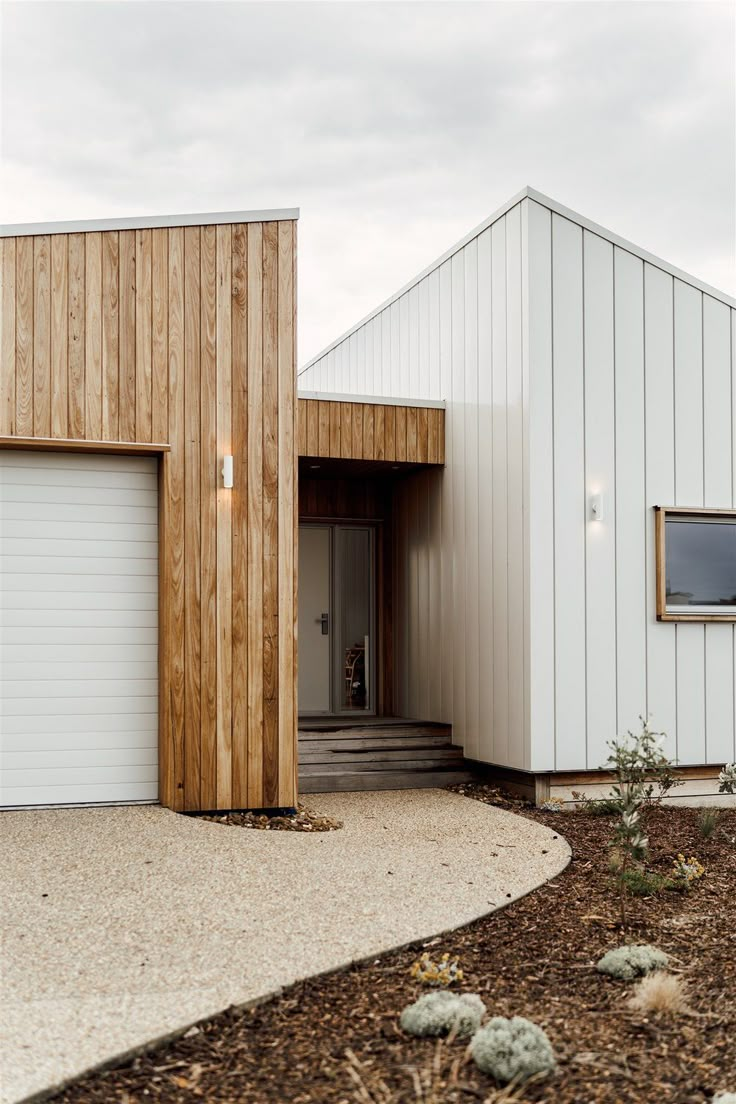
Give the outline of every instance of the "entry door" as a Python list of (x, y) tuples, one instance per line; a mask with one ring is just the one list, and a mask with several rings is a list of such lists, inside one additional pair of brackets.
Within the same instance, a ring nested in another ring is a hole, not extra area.
[(299, 646), (298, 707), (300, 712), (313, 713), (326, 713), (330, 712), (331, 694), (330, 612), (331, 608), (331, 530), (329, 526), (301, 526), (299, 534), (299, 603), (298, 634)]
[(306, 524), (299, 527), (299, 713), (371, 713), (375, 705), (373, 672), (375, 668), (374, 555), (374, 535), (372, 527), (364, 525)]

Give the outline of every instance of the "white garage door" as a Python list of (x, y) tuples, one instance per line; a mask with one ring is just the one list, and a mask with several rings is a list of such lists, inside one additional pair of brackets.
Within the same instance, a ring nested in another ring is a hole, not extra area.
[(157, 460), (114, 455), (0, 451), (0, 806), (149, 801), (157, 798), (157, 615), (158, 597)]

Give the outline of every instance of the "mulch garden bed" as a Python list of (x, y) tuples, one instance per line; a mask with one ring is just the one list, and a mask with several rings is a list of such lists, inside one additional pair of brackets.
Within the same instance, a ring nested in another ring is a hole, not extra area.
[(344, 826), (339, 820), (316, 814), (304, 806), (300, 804), (295, 812), (276, 815), (254, 812), (239, 812), (223, 814), (203, 814), (198, 816), (199, 819), (231, 826), (270, 831), (323, 832), (339, 830)]
[[(429, 944), (419, 944), (353, 968), (293, 986), (278, 997), (248, 1010), (229, 1010), (152, 1053), (82, 1079), (52, 1099), (70, 1104), (137, 1104), (141, 1102), (237, 1104), (400, 1104), (453, 1104), (506, 1099), (563, 1104), (705, 1104), (715, 1091), (736, 1090), (736, 810), (723, 811), (713, 837), (704, 839), (699, 828), (700, 810), (655, 808), (647, 814), (652, 870), (667, 876), (678, 852), (699, 857), (707, 873), (686, 892), (631, 899), (629, 942), (654, 943), (671, 956), (671, 965), (688, 979), (691, 1013), (683, 1015), (641, 1014), (626, 1007), (632, 985), (598, 975), (593, 964), (606, 951), (622, 943), (607, 847), (614, 820), (582, 812), (546, 813), (515, 804), (516, 810), (562, 833), (572, 846), (574, 859), (563, 874), (517, 903)], [(438, 1044), (405, 1036), (398, 1026), (399, 1013), (422, 991), (409, 975), (410, 965), (427, 945), (434, 957), (446, 952), (459, 959), (464, 975), (462, 991), (479, 993), (492, 1014), (525, 1016), (545, 1027), (560, 1060), (556, 1073), (509, 1096), (499, 1096), (492, 1081), (464, 1059), (464, 1043)], [(496, 803), (496, 793), (487, 786), (464, 786), (469, 796)], [(420, 1092), (416, 1084), (435, 1085)]]

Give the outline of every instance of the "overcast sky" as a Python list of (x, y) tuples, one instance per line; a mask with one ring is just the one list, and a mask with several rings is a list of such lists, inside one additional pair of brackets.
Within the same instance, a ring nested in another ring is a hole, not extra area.
[(716, 286), (736, 294), (736, 5), (732, 3), (640, 2), (252, 3), (187, 2), (2, 3), (1, 53), (0, 222), (299, 206), (299, 361), (303, 364), (527, 183)]

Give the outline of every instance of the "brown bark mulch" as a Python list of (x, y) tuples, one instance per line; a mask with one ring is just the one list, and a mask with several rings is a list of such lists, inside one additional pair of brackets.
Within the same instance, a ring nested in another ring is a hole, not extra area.
[[(688, 891), (631, 900), (629, 942), (652, 942), (672, 956), (670, 966), (688, 979), (691, 1013), (684, 1015), (645, 1014), (627, 1009), (632, 985), (598, 975), (593, 965), (601, 954), (622, 942), (607, 847), (614, 821), (582, 812), (549, 813), (518, 807), (519, 811), (561, 832), (573, 847), (573, 859), (566, 871), (525, 899), (429, 944), (433, 958), (444, 952), (458, 958), (464, 973), (462, 991), (480, 993), (491, 1014), (528, 1016), (547, 1030), (560, 1060), (555, 1073), (518, 1091), (512, 1099), (553, 1104), (704, 1104), (717, 1091), (736, 1091), (736, 810), (722, 811), (715, 835), (705, 840), (699, 829), (700, 810), (653, 808), (647, 815), (652, 871), (667, 875), (677, 852), (698, 856), (707, 873)], [(251, 1009), (225, 1012), (154, 1052), (83, 1078), (53, 1098), (60, 1104), (140, 1104), (144, 1102), (236, 1104), (382, 1104), (490, 1102), (498, 1099), (493, 1082), (464, 1059), (464, 1043), (438, 1044), (405, 1036), (398, 1026), (399, 1012), (421, 992), (408, 970), (425, 945), (419, 944), (347, 970), (295, 985), (276, 998)], [(465, 787), (481, 800), (496, 801), (489, 787)]]
[(273, 814), (253, 812), (238, 812), (223, 814), (198, 814), (198, 819), (232, 826), (271, 831), (322, 832), (340, 830), (343, 826), (342, 822), (336, 819), (314, 813), (305, 806), (300, 804), (294, 813)]

